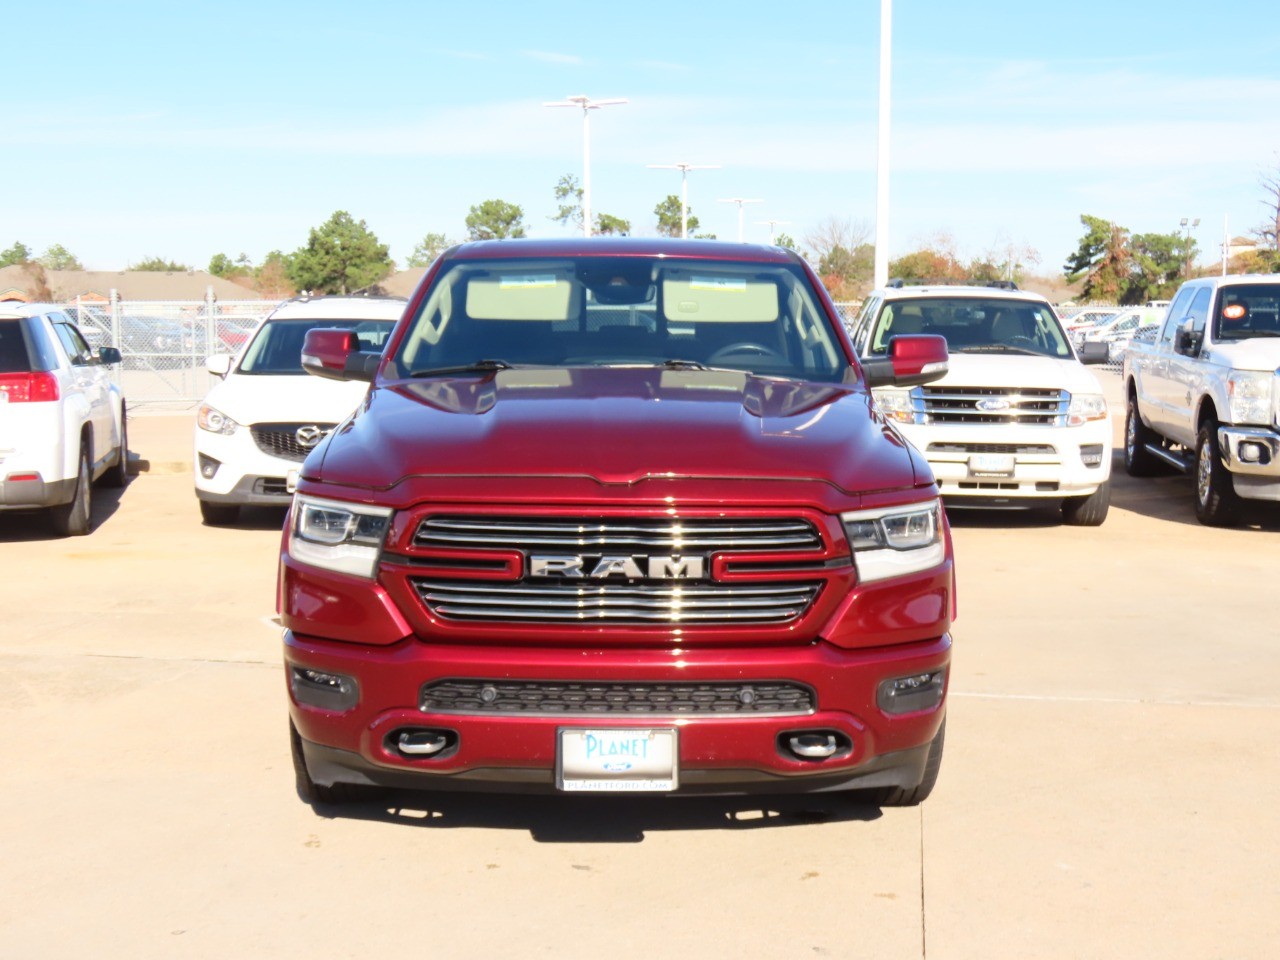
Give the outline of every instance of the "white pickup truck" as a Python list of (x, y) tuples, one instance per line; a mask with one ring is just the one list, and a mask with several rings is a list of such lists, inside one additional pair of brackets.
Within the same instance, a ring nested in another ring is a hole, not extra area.
[(1123, 372), (1127, 402), (1124, 459), (1129, 474), (1143, 477), (1170, 465), (1196, 476), (1196, 517), (1208, 525), (1229, 525), (1239, 520), (1247, 500), (1280, 500), (1280, 275), (1246, 275), (1195, 279), (1181, 286), (1154, 342), (1133, 341), (1125, 354)]

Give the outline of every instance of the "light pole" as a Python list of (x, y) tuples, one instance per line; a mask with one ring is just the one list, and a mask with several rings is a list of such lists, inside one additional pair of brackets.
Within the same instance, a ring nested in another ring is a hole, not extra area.
[(876, 228), (874, 267), (874, 286), (882, 289), (888, 281), (889, 249), (889, 151), (890, 117), (891, 39), (892, 0), (881, 0), (880, 32), (878, 130)]
[(590, 111), (611, 105), (624, 104), (630, 102), (624, 98), (593, 100), (584, 95), (574, 95), (557, 102), (543, 102), (544, 107), (580, 107), (583, 115), (583, 194), (582, 202), (583, 236), (590, 237), (592, 229), (591, 223), (590, 190), (590, 136), (589, 123)]
[(1192, 248), (1191, 231), (1199, 226), (1200, 218), (1189, 219), (1184, 217), (1180, 221), (1180, 225), (1184, 233), (1184, 241), (1185, 259), (1184, 278), (1190, 279), (1192, 255)]
[(697, 165), (684, 162), (679, 162), (674, 164), (649, 164), (648, 167), (654, 169), (678, 169), (682, 172), (681, 193), (681, 239), (687, 238), (687, 224), (688, 208), (687, 189), (687, 172), (696, 169), (719, 169), (721, 165)]
[(738, 243), (744, 242), (744, 212), (746, 204), (764, 202), (760, 199), (736, 198), (720, 198), (717, 202), (734, 203), (738, 205)]
[(768, 225), (770, 229), (770, 244), (775, 245), (775, 230), (777, 225), (790, 225), (790, 221), (772, 220), (756, 221), (754, 222), (760, 225)]

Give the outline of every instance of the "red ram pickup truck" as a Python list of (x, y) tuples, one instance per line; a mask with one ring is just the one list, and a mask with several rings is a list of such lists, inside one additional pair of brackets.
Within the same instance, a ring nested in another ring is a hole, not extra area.
[(875, 407), (871, 386), (928, 383), (947, 371), (946, 341), (934, 336), (899, 336), (885, 358), (858, 363), (829, 297), (806, 262), (781, 248), (712, 242), (614, 239), (476, 242), (449, 249), (429, 270), (381, 354), (361, 353), (350, 331), (316, 329), (307, 335), (302, 364), (316, 376), (369, 381), (365, 401), (306, 458), (283, 537), (278, 589), (295, 766), (302, 798), (333, 803), (385, 788), (547, 791), (721, 793), (857, 790), (886, 806), (919, 803), (936, 782), (942, 751), (955, 592), (950, 534), (930, 467)]

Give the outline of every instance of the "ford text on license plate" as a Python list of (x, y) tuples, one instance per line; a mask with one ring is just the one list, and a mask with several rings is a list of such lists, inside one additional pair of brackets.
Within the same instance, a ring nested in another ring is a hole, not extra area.
[(969, 471), (972, 476), (983, 477), (993, 477), (1012, 476), (1015, 468), (1015, 457), (1011, 454), (974, 454), (969, 457)]
[(557, 786), (562, 790), (584, 792), (662, 792), (675, 790), (678, 784), (677, 759), (677, 733), (675, 729), (631, 728), (605, 729), (561, 728), (558, 732)]

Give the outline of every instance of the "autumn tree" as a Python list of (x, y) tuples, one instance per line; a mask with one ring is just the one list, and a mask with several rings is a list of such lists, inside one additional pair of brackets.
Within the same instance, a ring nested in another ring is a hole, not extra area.
[(1083, 300), (1123, 304), (1129, 302), (1130, 289), (1131, 253), (1129, 247), (1129, 231), (1121, 226), (1097, 217), (1082, 214), (1081, 221), (1087, 230), (1077, 249), (1064, 266), (1064, 272), (1068, 281), (1073, 283), (1084, 278)]
[(500, 199), (491, 199), (472, 206), (465, 220), (469, 237), (472, 241), (516, 238), (526, 237), (522, 207)]
[(306, 245), (294, 252), (287, 262), (289, 280), (300, 290), (330, 294), (348, 294), (367, 287), (388, 275), (394, 268), (387, 246), (381, 243), (363, 220), (357, 221), (347, 212), (338, 210), (319, 228), (312, 228)]
[(265, 297), (273, 299), (293, 296), (297, 290), (290, 279), (290, 256), (279, 250), (273, 250), (264, 257), (263, 261), (253, 272), (253, 288)]

